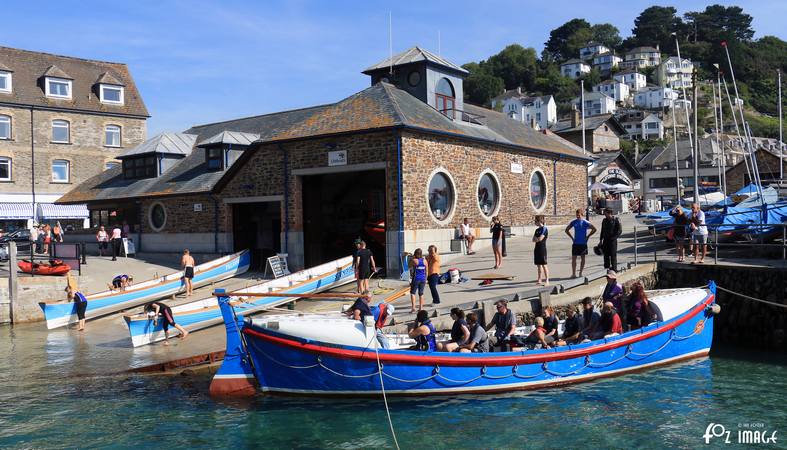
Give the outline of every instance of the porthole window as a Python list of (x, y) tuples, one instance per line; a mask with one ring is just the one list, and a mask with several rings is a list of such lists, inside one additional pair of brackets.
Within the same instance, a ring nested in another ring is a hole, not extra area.
[(152, 229), (157, 232), (162, 230), (166, 224), (167, 216), (166, 210), (163, 204), (159, 203), (154, 203), (151, 207), (149, 211), (149, 223)]
[(500, 188), (498, 179), (491, 170), (485, 170), (480, 176), (477, 189), (478, 206), (483, 216), (489, 219), (496, 214), (499, 208), (500, 200)]
[(536, 210), (540, 210), (545, 206), (546, 200), (546, 190), (547, 190), (545, 177), (540, 170), (536, 170), (531, 174), (530, 183), (530, 197), (532, 205)]
[(449, 221), (454, 208), (455, 196), (455, 190), (453, 182), (449, 174), (443, 170), (437, 169), (432, 175), (429, 181), (427, 192), (428, 205), (433, 218), (440, 223), (444, 223)]

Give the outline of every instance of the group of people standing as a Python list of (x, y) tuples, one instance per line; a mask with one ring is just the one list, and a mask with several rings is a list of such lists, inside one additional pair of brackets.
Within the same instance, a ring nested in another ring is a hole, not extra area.
[(123, 222), (122, 228), (118, 223), (113, 227), (110, 234), (107, 232), (104, 226), (100, 226), (96, 234), (96, 239), (98, 244), (99, 256), (104, 256), (104, 252), (111, 246), (112, 261), (117, 261), (117, 256), (121, 255), (121, 251), (123, 247), (123, 238), (127, 238), (130, 228), (127, 223)]
[(64, 241), (64, 233), (63, 228), (58, 220), (53, 227), (48, 224), (41, 224), (37, 226), (33, 226), (30, 231), (30, 240), (34, 247), (35, 253), (44, 254), (48, 254), (51, 243), (59, 243)]
[(690, 239), (690, 249), (693, 255), (693, 263), (700, 264), (704, 263), (704, 259), (707, 255), (708, 228), (706, 223), (705, 214), (700, 208), (699, 203), (693, 203), (691, 207), (691, 214), (687, 216), (680, 204), (668, 213), (673, 219), (673, 226), (669, 233), (676, 244), (677, 262), (685, 262), (685, 254), (684, 245), (689, 237)]

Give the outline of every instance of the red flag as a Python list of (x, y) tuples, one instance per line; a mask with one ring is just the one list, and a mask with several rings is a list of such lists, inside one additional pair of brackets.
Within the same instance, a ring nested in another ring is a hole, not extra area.
[(721, 41), (721, 46), (723, 47), (727, 47), (727, 41), (725, 40), (726, 41)]

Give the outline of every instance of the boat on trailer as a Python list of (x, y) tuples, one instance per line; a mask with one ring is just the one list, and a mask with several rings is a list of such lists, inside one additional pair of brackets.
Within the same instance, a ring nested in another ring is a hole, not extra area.
[(721, 310), (715, 303), (715, 285), (712, 281), (707, 289), (684, 289), (649, 292), (649, 299), (659, 319), (644, 328), (583, 343), (552, 348), (489, 353), (461, 353), (407, 351), (408, 339), (404, 336), (388, 336), (390, 349), (385, 349), (378, 340), (373, 319), (363, 323), (339, 315), (285, 315), (238, 319), (228, 298), (218, 297), (228, 336), (224, 362), (214, 377), (210, 389), (211, 395), (248, 395), (260, 390), (265, 393), (303, 395), (351, 395), (372, 396), (385, 395), (435, 395), (502, 392), (533, 389), (580, 382), (622, 374), (688, 359), (706, 356), (712, 347), (713, 315)]
[[(138, 306), (144, 303), (168, 297), (185, 291), (184, 272), (180, 271), (128, 286), (123, 291), (117, 290), (108, 290), (86, 296), (87, 306), (85, 313), (85, 319), (93, 319)], [(195, 266), (192, 282), (195, 288), (237, 276), (244, 273), (248, 270), (251, 259), (249, 250), (245, 250)], [(66, 301), (38, 302), (45, 315), (47, 328), (51, 329), (78, 322), (75, 303)]]
[[(241, 317), (288, 303), (295, 299), (293, 294), (314, 294), (355, 281), (351, 255), (336, 260), (239, 290), (233, 292), (230, 300), (238, 316)], [(206, 328), (220, 323), (224, 320), (215, 296), (171, 307), (175, 322), (190, 332)], [(124, 319), (128, 327), (133, 346), (136, 347), (164, 340), (165, 335), (161, 321), (154, 323), (152, 318), (144, 313), (130, 315), (125, 315)], [(265, 297), (255, 297), (254, 294), (272, 294)], [(173, 336), (180, 332), (172, 329)]]

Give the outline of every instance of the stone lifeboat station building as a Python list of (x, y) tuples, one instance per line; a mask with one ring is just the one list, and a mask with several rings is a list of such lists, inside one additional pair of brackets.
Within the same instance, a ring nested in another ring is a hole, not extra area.
[(391, 276), (401, 273), (401, 253), (435, 244), (442, 253), (450, 253), (460, 222), (467, 216), (478, 237), (488, 237), (491, 218), (496, 215), (515, 233), (524, 233), (536, 214), (546, 214), (548, 223), (565, 223), (577, 208), (585, 208), (587, 200), (587, 164), (591, 161), (579, 147), (551, 133), (538, 131), (501, 113), (463, 102), (464, 69), (426, 50), (414, 47), (363, 71), (372, 78), (370, 87), (336, 103), (197, 126), (180, 133), (160, 134), (119, 156), (122, 164), (80, 184), (57, 201), (64, 204), (88, 204), (92, 227), (128, 222), (138, 252), (173, 252), (188, 248), (194, 252), (225, 253), (251, 247), (257, 263), (273, 253), (287, 253), (291, 269), (307, 267), (351, 254), (357, 236), (367, 241), (378, 262)]

